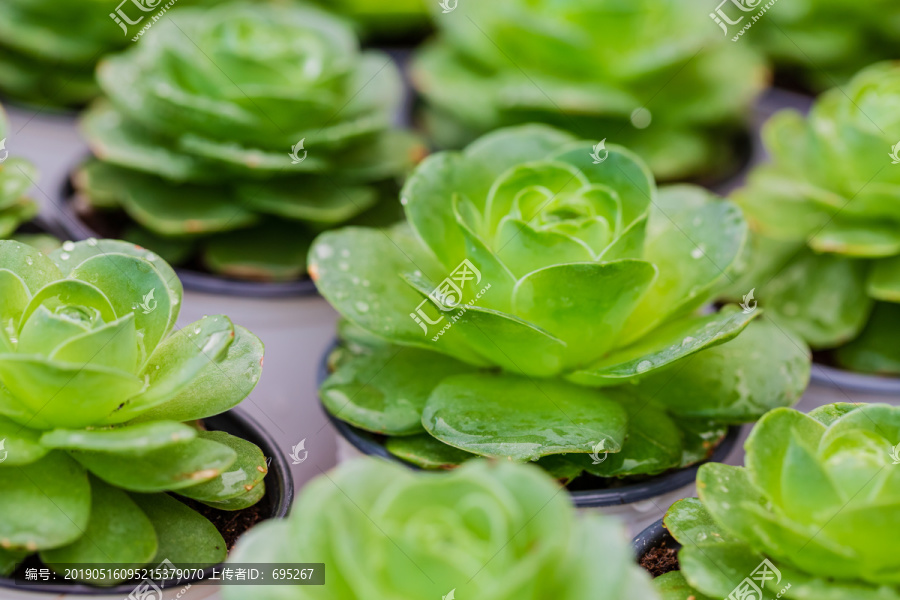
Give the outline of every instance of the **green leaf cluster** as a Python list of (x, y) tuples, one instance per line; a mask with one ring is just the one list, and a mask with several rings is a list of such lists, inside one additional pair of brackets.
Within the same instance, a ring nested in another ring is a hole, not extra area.
[(500, 0), (490, 2), (459, 2), (457, 8), (445, 14), (437, 1), (430, 4), (440, 36), (417, 51), (411, 73), (414, 85), (429, 103), (424, 120), (434, 141), (441, 147), (460, 147), (484, 133), (500, 127), (529, 122), (542, 122), (568, 129), (584, 137), (624, 144), (645, 158), (656, 176), (666, 180), (682, 180), (692, 176), (718, 174), (735, 165), (734, 138), (744, 129), (743, 118), (767, 76), (761, 57), (747, 45), (728, 43), (708, 17), (705, 3), (664, 0), (580, 0), (567, 2)]
[(82, 118), (82, 127), (95, 156), (74, 178), (80, 196), (97, 210), (120, 208), (134, 225), (123, 237), (157, 250), (177, 264), (198, 256), (210, 271), (237, 278), (261, 280), (292, 280), (306, 273), (305, 254), (314, 233), (349, 220), (373, 208), (397, 184), (393, 183), (422, 153), (414, 135), (390, 128), (402, 91), (400, 74), (385, 53), (361, 50), (353, 32), (345, 22), (307, 5), (240, 4), (172, 10), (129, 50), (103, 59), (96, 73), (106, 99), (96, 102)]
[(894, 340), (900, 330), (900, 170), (890, 155), (899, 153), (900, 64), (880, 63), (861, 71), (846, 87), (831, 90), (818, 99), (807, 118), (793, 111), (778, 112), (764, 127), (764, 139), (772, 160), (753, 171), (747, 185), (733, 196), (744, 211), (754, 233), (748, 257), (749, 268), (727, 295), (734, 298), (752, 288), (770, 314), (787, 324), (815, 349), (835, 349), (834, 358), (843, 367), (865, 372), (900, 375), (900, 350)]
[[(696, 187), (682, 186), (659, 190), (645, 164), (625, 148), (610, 146), (607, 160), (595, 165), (591, 143), (544, 125), (526, 125), (492, 132), (461, 152), (443, 152), (427, 158), (414, 172), (401, 192), (408, 223), (388, 229), (347, 228), (321, 234), (310, 251), (310, 264), (319, 290), (347, 321), (341, 331), (343, 346), (331, 362), (336, 371), (321, 385), (320, 396), (329, 412), (357, 427), (388, 436), (387, 448), (424, 467), (450, 466), (474, 455), (543, 461), (555, 472), (563, 465), (569, 479), (584, 470), (606, 477), (657, 473), (704, 459), (724, 433), (723, 424), (753, 421), (771, 408), (796, 403), (809, 378), (809, 354), (802, 342), (732, 305), (715, 312), (699, 312), (721, 289), (743, 249), (747, 228), (739, 208)], [(589, 454), (608, 452), (610, 459), (598, 464)]]
[(501, 462), (476, 461), (448, 475), (416, 474), (394, 464), (372, 458), (348, 463), (308, 484), (287, 520), (262, 524), (240, 540), (230, 559), (235, 562), (326, 563), (326, 586), (226, 586), (223, 590), (226, 600), (252, 597), (257, 600), (361, 600), (375, 598), (489, 598), (493, 600), (539, 600), (551, 597), (567, 600), (590, 598), (654, 600), (652, 584), (633, 562), (621, 527), (613, 520), (598, 514), (577, 516), (566, 494), (537, 468)]
[(5, 147), (0, 150), (0, 213), (0, 238), (9, 238), (21, 224), (30, 220), (38, 213), (38, 204), (27, 194), (38, 177), (37, 169), (29, 162), (23, 159), (11, 157), (7, 145), (8, 121), (1, 105), (0, 107), (0, 141), (5, 142), (0, 145)]
[(26, 556), (37, 552), (45, 564), (108, 563), (137, 566), (162, 561), (214, 564), (223, 560), (227, 549), (221, 536), (210, 521), (165, 493), (170, 491), (220, 509), (236, 510), (255, 504), (264, 494), (265, 461), (261, 451), (251, 443), (222, 432), (209, 432), (189, 422), (225, 412), (242, 401), (259, 381), (264, 346), (253, 334), (220, 315), (206, 317), (179, 330), (174, 329), (182, 297), (182, 286), (171, 267), (154, 254), (124, 241), (90, 239), (79, 243), (68, 242), (48, 256), (25, 244), (0, 240), (0, 435), (5, 447), (0, 473), (0, 572), (6, 575)]
[(781, 581), (769, 580), (766, 586), (770, 598), (790, 583), (782, 599), (819, 598), (831, 600), (886, 600), (900, 598), (900, 566), (891, 535), (900, 528), (900, 470), (895, 459), (900, 438), (900, 408), (886, 405), (835, 404), (817, 408), (808, 415), (787, 409), (775, 409), (759, 421), (746, 444), (745, 468), (712, 463), (700, 467), (697, 482), (700, 499), (681, 500), (671, 507), (663, 521), (672, 534), (683, 546), (679, 553), (680, 573), (659, 577), (659, 585), (667, 587), (680, 578), (712, 599), (725, 597), (767, 557), (781, 573)]

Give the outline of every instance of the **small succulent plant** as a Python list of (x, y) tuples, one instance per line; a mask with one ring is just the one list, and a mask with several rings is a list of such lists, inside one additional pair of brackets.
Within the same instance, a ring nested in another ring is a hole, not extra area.
[(264, 494), (265, 459), (256, 445), (223, 432), (207, 431), (190, 422), (223, 413), (243, 400), (255, 386), (261, 371), (263, 346), (253, 334), (220, 315), (207, 317), (175, 332), (183, 289), (172, 268), (153, 253), (119, 240), (92, 240), (65, 243), (49, 257), (17, 241), (0, 241), (0, 285), (2, 289), (0, 344), (0, 435), (6, 451), (0, 470), (0, 574), (7, 575), (24, 557), (37, 552), (45, 564), (108, 563), (138, 566), (167, 559), (175, 563), (216, 564), (224, 559), (227, 547), (211, 522), (166, 492), (172, 492), (219, 509), (235, 510), (254, 505)]
[[(896, 58), (895, 41), (900, 33), (900, 6), (891, 0), (874, 0), (867, 2), (856, 2), (852, 0), (793, 0), (788, 3), (778, 3), (777, 8), (767, 12), (765, 18), (757, 22), (745, 38), (765, 53), (798, 84), (816, 91), (823, 91), (836, 85), (843, 85), (860, 69), (875, 62)], [(731, 33), (746, 23), (746, 18), (758, 12), (762, 6), (760, 2), (758, 8), (747, 15), (728, 5), (724, 10), (734, 19), (745, 16), (745, 21), (731, 28)]]
[(581, 0), (569, 2), (500, 0), (489, 2), (461, 2), (450, 12), (436, 1), (430, 4), (441, 36), (420, 50), (412, 66), (413, 83), (429, 104), (424, 118), (432, 136), (440, 147), (459, 147), (481, 134), (502, 126), (537, 121), (576, 131), (581, 135), (626, 145), (645, 158), (656, 176), (666, 180), (722, 174), (736, 163), (735, 139), (745, 127), (741, 119), (767, 76), (762, 60), (749, 46), (724, 43), (702, 3), (665, 0)]
[(742, 207), (754, 233), (749, 255), (749, 268), (730, 291), (729, 299), (754, 288), (761, 304), (771, 315), (788, 324), (815, 349), (838, 349), (831, 354), (839, 365), (857, 371), (900, 375), (900, 347), (895, 342), (900, 329), (900, 170), (894, 163), (900, 131), (897, 108), (900, 104), (900, 63), (878, 63), (859, 73), (848, 86), (830, 91), (818, 99), (807, 118), (794, 111), (779, 112), (765, 125), (764, 138), (772, 160), (752, 172), (747, 187), (735, 193), (734, 200)]
[(132, 49), (101, 61), (96, 76), (107, 98), (93, 105), (81, 123), (96, 158), (73, 177), (81, 201), (94, 210), (123, 209), (133, 224), (122, 237), (158, 251), (175, 265), (197, 258), (212, 272), (242, 279), (290, 280), (305, 274), (305, 255), (314, 232), (344, 222), (368, 210), (376, 211), (387, 190), (394, 196), (397, 178), (422, 154), (422, 147), (411, 134), (390, 128), (402, 89), (399, 73), (385, 54), (372, 51), (361, 52), (355, 35), (347, 24), (313, 7), (300, 5), (227, 4), (207, 9), (173, 9)]
[(287, 521), (263, 523), (241, 539), (230, 558), (236, 562), (299, 563), (326, 562), (326, 586), (224, 587), (225, 600), (237, 600), (251, 596), (257, 600), (293, 599), (352, 600), (399, 598), (481, 598), (495, 600), (541, 600), (551, 597), (567, 600), (590, 598), (653, 600), (656, 596), (649, 581), (634, 564), (621, 527), (608, 517), (596, 514), (577, 516), (567, 496), (548, 478), (534, 467), (498, 462), (477, 461), (451, 474), (417, 474), (378, 459), (363, 459), (346, 464), (308, 484)]
[(38, 204), (27, 194), (38, 177), (36, 168), (26, 160), (10, 156), (7, 146), (8, 122), (1, 106), (0, 109), (0, 238), (8, 238), (16, 231), (21, 224), (30, 220), (38, 213)]
[(746, 444), (745, 468), (714, 463), (701, 466), (697, 481), (699, 499), (682, 500), (671, 507), (664, 520), (665, 526), (683, 546), (678, 555), (681, 571), (657, 578), (662, 589), (684, 582), (711, 598), (727, 598), (747, 578), (760, 585), (751, 575), (765, 558), (770, 563), (763, 597), (773, 597), (789, 585), (789, 592), (779, 597), (791, 599), (821, 597), (850, 600), (900, 597), (900, 559), (893, 549), (892, 533), (900, 528), (900, 471), (891, 454), (900, 438), (900, 408), (886, 405), (833, 404), (817, 408), (808, 415), (789, 409), (775, 409), (759, 421)]
[(328, 411), (360, 429), (388, 436), (387, 449), (424, 467), (452, 466), (474, 455), (529, 460), (544, 458), (573, 478), (584, 470), (605, 477), (656, 473), (704, 459), (724, 433), (723, 424), (753, 421), (770, 408), (796, 402), (809, 377), (809, 357), (802, 343), (780, 332), (755, 312), (726, 307), (717, 312), (697, 313), (719, 292), (742, 249), (747, 228), (738, 207), (695, 187), (677, 186), (659, 192), (644, 162), (622, 147), (609, 146), (603, 162), (596, 164), (593, 144), (544, 125), (524, 125), (491, 133), (461, 152), (443, 152), (427, 158), (408, 179), (401, 196), (409, 224), (381, 230), (351, 227), (321, 234), (310, 251), (311, 272), (322, 295), (343, 315), (342, 346), (331, 360), (335, 370), (319, 391)]

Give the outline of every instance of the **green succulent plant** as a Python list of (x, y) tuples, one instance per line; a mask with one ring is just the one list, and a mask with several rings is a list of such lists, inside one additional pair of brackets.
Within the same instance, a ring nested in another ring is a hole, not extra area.
[(225, 559), (226, 545), (211, 522), (166, 492), (225, 510), (235, 510), (254, 505), (265, 493), (266, 464), (261, 451), (251, 443), (223, 432), (207, 431), (189, 422), (225, 412), (243, 400), (255, 386), (261, 371), (263, 345), (253, 334), (221, 315), (206, 317), (175, 332), (174, 328), (183, 292), (174, 270), (155, 254), (123, 241), (92, 239), (77, 243), (67, 242), (49, 256), (16, 241), (0, 241), (0, 319), (0, 439), (5, 443), (0, 472), (0, 574), (8, 575), (22, 558), (35, 553), (50, 567), (76, 563), (110, 563), (139, 566), (168, 559), (174, 563), (215, 564)]
[(577, 516), (567, 496), (545, 475), (533, 467), (500, 462), (477, 461), (449, 474), (417, 474), (384, 461), (366, 458), (342, 466), (307, 485), (287, 521), (264, 523), (240, 540), (230, 559), (239, 562), (294, 563), (326, 562), (326, 586), (224, 587), (226, 600), (246, 598), (248, 593), (257, 600), (317, 599), (346, 600), (401, 598), (489, 598), (493, 600), (536, 600), (554, 597), (563, 600), (592, 598), (653, 600), (656, 596), (649, 581), (634, 564), (621, 527), (613, 520), (598, 514)]
[(306, 251), (315, 232), (347, 221), (364, 212), (378, 211), (379, 200), (396, 193), (396, 179), (423, 153), (413, 134), (389, 128), (401, 95), (400, 75), (388, 57), (380, 52), (361, 51), (349, 25), (309, 5), (228, 4), (208, 9), (178, 9), (170, 12), (134, 48), (101, 61), (96, 75), (107, 98), (95, 104), (85, 115), (81, 124), (96, 158), (73, 177), (84, 209), (123, 209), (132, 224), (122, 237), (158, 251), (176, 265), (198, 257), (211, 272), (244, 279), (289, 280), (304, 275)]
[[(701, 466), (696, 480), (700, 498), (681, 500), (670, 508), (663, 523), (683, 546), (678, 555), (681, 571), (657, 578), (661, 589), (683, 581), (711, 598), (725, 598), (766, 559), (780, 574), (765, 581), (769, 598), (791, 585), (781, 597), (787, 600), (818, 597), (836, 600), (884, 600), (900, 598), (900, 559), (893, 550), (892, 533), (900, 529), (900, 469), (897, 456), (900, 439), (900, 408), (886, 405), (835, 404), (819, 407), (807, 415), (790, 409), (777, 409), (762, 417), (746, 443), (745, 468), (713, 463)], [(685, 598), (684, 594), (664, 598)]]
[(537, 121), (572, 130), (583, 136), (624, 144), (645, 158), (658, 178), (670, 180), (702, 175), (720, 175), (736, 163), (735, 140), (744, 129), (743, 118), (756, 93), (762, 88), (767, 73), (759, 56), (746, 45), (724, 44), (701, 3), (670, 0), (577, 0), (568, 2), (500, 0), (492, 2), (461, 2), (449, 13), (436, 2), (430, 3), (440, 35), (419, 52), (411, 68), (413, 83), (428, 102), (425, 123), (439, 147), (459, 147), (483, 133), (501, 126)]
[[(792, 82), (815, 91), (823, 91), (836, 85), (844, 85), (859, 69), (878, 61), (896, 58), (895, 42), (900, 32), (900, 6), (890, 0), (877, 0), (866, 2), (855, 2), (851, 0), (795, 0), (785, 3), (779, 3), (747, 33), (746, 40), (767, 54)], [(727, 4), (725, 9), (734, 20), (744, 14)], [(740, 23), (730, 28), (729, 37), (736, 29), (745, 23)]]
[[(717, 293), (742, 249), (747, 228), (738, 207), (695, 187), (679, 186), (658, 192), (647, 166), (628, 150), (612, 145), (604, 162), (595, 165), (591, 143), (544, 125), (526, 125), (493, 132), (461, 152), (443, 152), (427, 158), (411, 175), (400, 197), (409, 223), (389, 229), (348, 228), (320, 234), (310, 251), (311, 271), (321, 294), (343, 315), (342, 346), (332, 358), (333, 373), (319, 390), (325, 407), (337, 417), (363, 430), (388, 436), (387, 450), (426, 468), (452, 466), (475, 455), (542, 461), (565, 480), (586, 471), (605, 477), (657, 473), (704, 459), (726, 431), (722, 424), (752, 421), (772, 407), (797, 401), (809, 377), (809, 356), (803, 345), (763, 321), (749, 323), (760, 313), (727, 307), (717, 312), (698, 313)], [(587, 456), (603, 452), (611, 453), (598, 463)]]
[(747, 186), (734, 194), (734, 200), (742, 207), (754, 233), (748, 257), (749, 267), (728, 296), (736, 297), (752, 288), (769, 313), (790, 326), (815, 349), (837, 349), (832, 355), (838, 365), (861, 372), (900, 374), (900, 350), (894, 340), (900, 331), (900, 167), (896, 166), (900, 135), (900, 63), (880, 63), (863, 70), (845, 88), (832, 90), (818, 99), (807, 118), (794, 111), (779, 112), (765, 125), (764, 138), (772, 160), (753, 171)]
[(8, 129), (8, 122), (1, 106), (0, 109), (0, 238), (8, 238), (16, 231), (21, 224), (30, 220), (38, 213), (38, 204), (28, 196), (28, 192), (38, 177), (36, 168), (26, 160), (10, 156), (6, 144)]

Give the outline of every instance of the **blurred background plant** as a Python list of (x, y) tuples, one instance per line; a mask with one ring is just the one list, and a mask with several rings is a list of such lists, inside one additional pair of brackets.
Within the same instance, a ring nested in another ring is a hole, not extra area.
[(721, 32), (710, 20), (703, 2), (671, 0), (579, 0), (566, 2), (497, 0), (490, 2), (460, 2), (457, 8), (445, 14), (437, 2), (430, 4), (439, 36), (419, 49), (411, 68), (412, 83), (427, 103), (422, 115), (423, 125), (438, 148), (459, 148), (491, 129), (526, 122), (543, 122), (570, 130), (581, 137), (626, 145), (644, 158), (660, 180), (682, 180), (698, 176), (717, 177), (732, 172), (740, 161), (742, 135), (746, 136), (748, 109), (767, 81), (767, 71), (761, 56), (747, 44), (735, 44), (721, 38)]
[(107, 57), (98, 67), (98, 80), (106, 95), (85, 113), (81, 125), (96, 158), (81, 167), (74, 176), (79, 209), (89, 222), (100, 223), (101, 234), (115, 234), (154, 250), (177, 266), (189, 263), (228, 277), (256, 280), (289, 280), (304, 276), (306, 251), (314, 233), (363, 215), (370, 222), (400, 218), (396, 197), (398, 179), (425, 152), (413, 134), (391, 128), (402, 92), (401, 76), (391, 60), (379, 51), (360, 52), (356, 36), (344, 22), (314, 7), (231, 4), (205, 9), (175, 9), (127, 52)]
[(745, 37), (747, 41), (766, 53), (776, 68), (775, 79), (777, 85), (808, 92), (820, 92), (845, 83), (860, 69), (870, 64), (884, 60), (900, 58), (897, 42), (900, 37), (900, 5), (893, 0), (792, 0), (777, 2)]
[(654, 600), (656, 596), (646, 575), (634, 564), (622, 527), (612, 519), (598, 514), (577, 514), (567, 495), (536, 467), (499, 462), (476, 461), (450, 474), (415, 474), (397, 465), (374, 459), (362, 459), (342, 466), (308, 484), (286, 520), (261, 524), (241, 540), (229, 560), (239, 563), (326, 563), (326, 586), (224, 586), (225, 600), (240, 600), (249, 596), (257, 600), (363, 600), (397, 598), (479, 598), (495, 600), (581, 600), (600, 596), (608, 600)]
[(753, 232), (747, 255), (742, 260), (749, 268), (729, 289), (725, 297), (735, 300), (752, 288), (769, 314), (794, 330), (816, 350), (834, 350), (822, 358), (854, 371), (900, 375), (900, 346), (895, 341), (900, 332), (900, 170), (897, 144), (900, 139), (900, 62), (883, 62), (864, 69), (846, 85), (822, 94), (807, 118), (791, 110), (778, 113), (764, 126), (764, 141), (772, 159), (751, 172), (747, 186), (732, 195), (747, 216)]
[(407, 42), (414, 42), (430, 31), (432, 26), (427, 5), (432, 0), (313, 0), (323, 7), (348, 17), (356, 23), (361, 36), (368, 41), (393, 46)]

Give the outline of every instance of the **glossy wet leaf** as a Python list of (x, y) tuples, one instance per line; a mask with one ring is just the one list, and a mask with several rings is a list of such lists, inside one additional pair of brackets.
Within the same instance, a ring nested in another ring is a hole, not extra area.
[(0, 415), (0, 454), (4, 459), (2, 464), (7, 467), (12, 467), (31, 463), (43, 457), (50, 449), (42, 443), (40, 432), (23, 426)]
[(664, 574), (654, 579), (654, 588), (660, 596), (662, 600), (686, 600), (689, 598), (696, 600), (713, 600), (708, 596), (703, 595), (691, 588), (680, 571), (673, 571)]
[(422, 432), (422, 412), (430, 394), (445, 378), (473, 371), (472, 367), (440, 354), (412, 348), (387, 346), (352, 358), (342, 364), (320, 387), (320, 398), (328, 411), (355, 426), (372, 432), (390, 435), (410, 435)]
[[(156, 534), (150, 520), (125, 492), (91, 477), (91, 516), (83, 535), (72, 544), (58, 548), (41, 551), (40, 556), (42, 561), (57, 572), (65, 569), (64, 565), (80, 564), (119, 565), (125, 569), (142, 566), (150, 561), (156, 553), (158, 546)], [(117, 579), (104, 573), (100, 578), (85, 577), (85, 581), (103, 586), (115, 585), (127, 578)]]
[[(213, 441), (228, 447), (234, 451), (237, 458), (228, 469), (212, 480), (179, 490), (180, 495), (203, 502), (221, 502), (234, 499), (245, 495), (261, 485), (267, 473), (266, 458), (258, 447), (250, 442), (224, 432), (214, 431), (202, 431), (197, 434), (201, 439)], [(245, 508), (255, 503), (254, 501), (240, 508)]]
[(464, 462), (477, 456), (444, 443), (426, 433), (416, 435), (396, 436), (388, 437), (384, 447), (393, 455), (424, 469), (449, 469), (457, 467)]
[(879, 301), (875, 306), (868, 323), (856, 339), (835, 351), (835, 358), (841, 366), (858, 372), (893, 376), (900, 373), (900, 351), (896, 342), (896, 332), (900, 322), (900, 311), (897, 304)]
[(226, 544), (222, 536), (211, 522), (189, 507), (167, 494), (140, 494), (132, 493), (128, 496), (142, 511), (152, 524), (158, 543), (156, 555), (148, 562), (154, 566), (166, 560), (176, 565), (182, 564), (203, 565), (211, 566), (223, 562), (227, 554)]
[(197, 436), (195, 430), (187, 425), (171, 421), (156, 421), (146, 423), (105, 429), (73, 430), (58, 429), (45, 433), (40, 439), (40, 444), (48, 448), (96, 451), (120, 454), (130, 454), (139, 455), (165, 447), (189, 442)]
[(612, 453), (621, 449), (627, 425), (626, 411), (602, 392), (587, 389), (553, 380), (534, 380), (512, 375), (477, 374), (449, 377), (434, 390), (425, 407), (421, 421), (428, 433), (447, 444), (479, 455), (524, 460), (568, 452), (589, 453), (600, 440), (607, 440), (606, 445)]
[(7, 466), (0, 467), (0, 485), (4, 491), (0, 498), (0, 508), (4, 517), (0, 522), (0, 540), (4, 540), (3, 548), (7, 550), (26, 550), (30, 552), (63, 546), (79, 538), (87, 527), (91, 512), (91, 489), (86, 472), (79, 464), (62, 452), (52, 452), (27, 467)]

